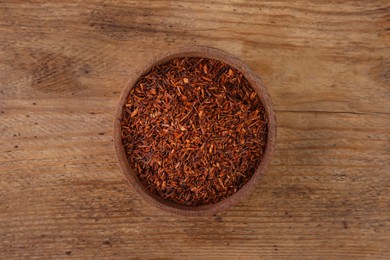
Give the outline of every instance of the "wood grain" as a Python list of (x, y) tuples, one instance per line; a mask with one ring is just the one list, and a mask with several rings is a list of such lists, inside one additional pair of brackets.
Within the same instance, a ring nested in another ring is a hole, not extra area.
[[(111, 2), (81, 1), (48, 2), (2, 1), (0, 7), (0, 259), (18, 259), (75, 258), (79, 259), (208, 258), (286, 258), (291, 259), (314, 258), (320, 259), (339, 258), (390, 258), (390, 6), (388, 1), (168, 1), (115, 1)], [(226, 212), (213, 217), (183, 217), (164, 212), (147, 204), (128, 186), (117, 165), (112, 139), (114, 110), (120, 92), (128, 79), (141, 65), (160, 52), (186, 44), (200, 44), (223, 49), (247, 62), (267, 85), (277, 111), (278, 131), (277, 147), (270, 169), (255, 192), (245, 201)]]

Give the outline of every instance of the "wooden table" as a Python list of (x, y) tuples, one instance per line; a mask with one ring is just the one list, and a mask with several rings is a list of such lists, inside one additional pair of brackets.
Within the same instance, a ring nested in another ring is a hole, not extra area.
[[(390, 6), (388, 1), (317, 1), (313, 3), (298, 1), (273, 2), (249, 1), (162, 1), (105, 2), (81, 1), (58, 3), (4, 1), (0, 6), (0, 259), (75, 258), (79, 259), (210, 258), (321, 258), (390, 258)], [(227, 211), (212, 217), (184, 217), (171, 214), (149, 205), (129, 187), (117, 164), (113, 146), (113, 115), (119, 95), (129, 77), (143, 64), (165, 50), (187, 44), (207, 45), (227, 51), (247, 62), (267, 85), (277, 111), (278, 131), (277, 146), (270, 169), (252, 195), (245, 201)]]

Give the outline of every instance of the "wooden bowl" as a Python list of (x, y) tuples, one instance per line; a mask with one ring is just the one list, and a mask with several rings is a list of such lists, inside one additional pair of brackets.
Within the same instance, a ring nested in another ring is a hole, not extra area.
[[(247, 65), (237, 58), (226, 52), (213, 48), (202, 46), (187, 46), (182, 48), (170, 51), (152, 60), (130, 79), (122, 92), (117, 106), (114, 127), (114, 139), (116, 152), (120, 166), (128, 181), (139, 194), (154, 205), (165, 210), (175, 213), (188, 216), (194, 216), (211, 215), (217, 212), (224, 210), (242, 200), (253, 190), (268, 167), (275, 146), (276, 134), (276, 125), (275, 114), (270, 96), (266, 88), (261, 81)], [(268, 123), (267, 127), (268, 131), (267, 142), (263, 158), (254, 174), (251, 178), (244, 186), (231, 196), (215, 204), (196, 206), (187, 206), (168, 201), (151, 192), (140, 182), (134, 169), (131, 168), (127, 160), (121, 137), (121, 122), (123, 111), (123, 107), (131, 89), (136, 83), (141, 76), (147, 74), (153, 66), (161, 64), (178, 57), (201, 57), (219, 60), (233, 67), (242, 73), (256, 92), (265, 108), (268, 119)]]

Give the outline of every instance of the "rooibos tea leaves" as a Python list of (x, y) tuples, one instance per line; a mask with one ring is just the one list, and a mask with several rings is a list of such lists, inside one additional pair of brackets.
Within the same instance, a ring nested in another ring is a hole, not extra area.
[(143, 185), (152, 192), (167, 200), (190, 206), (206, 205), (216, 203), (238, 191), (250, 179), (262, 159), (267, 139), (267, 116), (259, 98), (241, 72), (220, 61), (202, 58), (178, 58), (154, 67), (137, 82), (130, 92), (125, 105), (122, 120), (122, 142), (130, 165), (135, 171)]

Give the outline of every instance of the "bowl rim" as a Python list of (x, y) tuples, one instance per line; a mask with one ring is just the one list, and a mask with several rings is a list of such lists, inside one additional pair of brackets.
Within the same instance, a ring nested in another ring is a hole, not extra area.
[[(212, 215), (225, 210), (247, 197), (255, 188), (262, 176), (268, 168), (275, 145), (276, 139), (276, 119), (271, 98), (266, 88), (259, 77), (242, 61), (236, 57), (222, 50), (210, 47), (193, 45), (169, 50), (157, 56), (150, 60), (135, 73), (126, 84), (121, 93), (116, 109), (116, 114), (114, 120), (114, 140), (115, 150), (119, 165), (127, 180), (140, 196), (148, 201), (153, 205), (170, 212), (187, 216), (199, 216)], [(155, 66), (180, 57), (200, 57), (219, 60), (240, 71), (247, 80), (258, 95), (265, 109), (268, 120), (267, 129), (267, 142), (263, 157), (259, 165), (253, 175), (246, 184), (235, 193), (228, 197), (214, 204), (195, 206), (187, 206), (168, 201), (157, 195), (152, 193), (141, 183), (133, 169), (129, 165), (122, 142), (121, 133), (121, 121), (123, 113), (123, 107), (126, 102), (130, 91), (139, 79), (139, 78), (147, 73)]]

